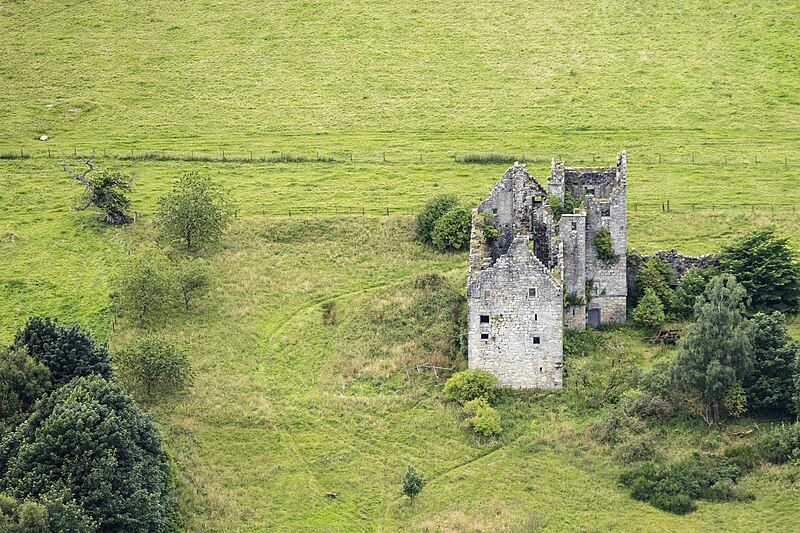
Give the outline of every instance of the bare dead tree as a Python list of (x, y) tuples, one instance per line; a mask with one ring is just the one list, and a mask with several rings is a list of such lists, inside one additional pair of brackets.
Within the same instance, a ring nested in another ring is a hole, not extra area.
[(75, 210), (84, 210), (92, 206), (103, 212), (102, 220), (113, 225), (125, 224), (132, 220), (126, 211), (130, 205), (130, 200), (124, 195), (130, 188), (133, 180), (128, 178), (118, 170), (103, 170), (96, 173), (97, 179), (91, 179), (87, 176), (95, 170), (91, 157), (85, 162), (87, 169), (82, 172), (74, 172), (66, 163), (62, 163), (63, 169), (86, 188), (86, 192), (84, 196), (85, 204), (81, 206), (76, 206)]

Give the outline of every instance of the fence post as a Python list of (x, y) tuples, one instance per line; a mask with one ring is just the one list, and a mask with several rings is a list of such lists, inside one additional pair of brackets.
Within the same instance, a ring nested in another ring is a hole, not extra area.
[(76, 149), (77, 148), (73, 147), (73, 157), (77, 157), (77, 154)]
[(227, 160), (225, 158), (225, 153), (223, 149), (222, 154), (222, 161), (223, 161)]
[(755, 157), (755, 164), (758, 164), (758, 158), (756, 154)]
[(353, 163), (353, 156), (352, 152), (349, 153), (350, 159), (350, 163)]
[(694, 154), (692, 154), (691, 159), (692, 164), (696, 163), (695, 162), (695, 159)]
[(290, 217), (292, 216), (291, 211), (291, 209), (289, 209), (288, 212), (288, 216)]
[(667, 200), (666, 204), (667, 210), (667, 212), (670, 212), (670, 200)]
[(362, 216), (365, 216), (365, 210), (363, 206), (362, 207)]
[(660, 153), (658, 155), (659, 160), (659, 164), (663, 163), (662, 162), (662, 157)]
[(389, 209), (390, 208), (386, 207), (386, 215), (388, 219), (389, 217)]
[(386, 155), (387, 154), (383, 153), (383, 161), (385, 164), (386, 160)]

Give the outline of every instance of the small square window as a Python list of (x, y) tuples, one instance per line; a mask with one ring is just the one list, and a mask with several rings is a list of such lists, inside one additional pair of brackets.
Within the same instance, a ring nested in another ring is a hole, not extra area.
[(497, 208), (493, 208), (492, 210), (492, 214), (495, 215), (498, 213), (498, 209)]
[(490, 320), (489, 317), (489, 315), (480, 315), (480, 323), (484, 323), (488, 324)]
[(534, 315), (534, 322), (537, 322), (538, 320), (538, 315), (536, 312)]
[(481, 339), (484, 340), (488, 340), (489, 338), (489, 333), (481, 333), (480, 336)]
[(489, 298), (491, 297), (491, 291), (487, 290), (485, 291), (484, 292), (484, 298), (488, 299)]
[(533, 344), (535, 345), (539, 345), (541, 344), (540, 337), (538, 336), (534, 336), (533, 339)]
[(531, 298), (535, 298), (537, 294), (537, 289), (533, 287), (532, 287), (528, 289), (528, 297)]

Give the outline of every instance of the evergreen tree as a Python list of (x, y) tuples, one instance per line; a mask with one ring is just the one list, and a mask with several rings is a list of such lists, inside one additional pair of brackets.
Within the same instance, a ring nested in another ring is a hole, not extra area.
[(722, 270), (733, 275), (744, 286), (751, 300), (750, 309), (754, 312), (769, 313), (774, 310), (787, 314), (796, 313), (800, 308), (800, 264), (795, 253), (789, 246), (787, 237), (779, 237), (774, 227), (768, 227), (756, 231), (733, 244), (723, 248), (721, 259)]
[(632, 321), (638, 326), (649, 329), (655, 329), (661, 326), (666, 319), (662, 302), (657, 295), (654, 290), (647, 288), (645, 294), (631, 314)]
[(403, 491), (406, 497), (407, 495), (412, 503), (418, 494), (420, 493), (426, 482), (422, 476), (410, 465), (409, 465), (403, 479)]
[(788, 415), (794, 412), (793, 399), (794, 387), (793, 364), (800, 348), (800, 344), (790, 338), (784, 314), (776, 311), (769, 315), (758, 313), (752, 319), (753, 328), (754, 370), (750, 378), (744, 383), (749, 406), (754, 410), (764, 413)]
[(651, 257), (641, 266), (636, 276), (636, 287), (640, 295), (644, 295), (649, 290), (653, 291), (662, 303), (665, 312), (670, 311), (674, 307), (675, 294), (671, 286), (674, 279), (674, 274), (669, 264), (663, 260), (656, 257)]
[(6, 421), (28, 411), (38, 399), (50, 389), (50, 371), (45, 365), (29, 356), (23, 348), (13, 348), (11, 349), (0, 349), (0, 426)]
[(702, 270), (697, 268), (690, 268), (681, 278), (675, 293), (675, 309), (678, 314), (685, 318), (691, 317), (698, 297), (702, 295), (711, 277), (717, 274), (716, 269), (710, 268)]
[(65, 383), (76, 377), (96, 374), (110, 379), (112, 372), (107, 347), (97, 345), (90, 334), (77, 324), (63, 325), (56, 320), (44, 317), (32, 317), (16, 335), (13, 347), (26, 350), (29, 355), (49, 368), (51, 380), (55, 386)]
[(52, 498), (53, 493), (67, 494), (102, 531), (166, 531), (176, 518), (170, 494), (168, 463), (151, 417), (142, 413), (123, 388), (98, 376), (76, 378), (40, 401), (28, 418), (0, 442), (0, 490), (18, 499)]
[(694, 313), (695, 321), (689, 328), (685, 340), (675, 363), (672, 376), (675, 387), (689, 393), (698, 403), (703, 417), (710, 426), (718, 424), (725, 398), (732, 390), (749, 376), (753, 366), (753, 348), (750, 338), (750, 326), (744, 315), (746, 291), (731, 275), (721, 275), (712, 279), (702, 296), (696, 304)]

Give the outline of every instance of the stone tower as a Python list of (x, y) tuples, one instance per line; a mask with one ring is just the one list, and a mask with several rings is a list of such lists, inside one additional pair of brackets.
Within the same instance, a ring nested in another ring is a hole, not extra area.
[[(523, 165), (517, 163), (505, 172), (488, 197), (473, 211), (467, 293), (468, 301), (468, 354), (470, 368), (482, 368), (496, 375), (502, 387), (561, 389), (563, 377), (563, 328), (583, 329), (588, 325), (625, 321), (626, 313), (626, 248), (627, 244), (626, 189), (626, 154), (618, 155), (616, 167), (569, 168), (554, 159), (547, 191), (534, 180)], [(608, 230), (617, 260), (607, 263), (599, 259), (594, 239), (602, 227)], [(580, 207), (554, 221), (555, 205), (564, 205), (565, 196), (568, 200), (580, 199)], [(490, 224), (500, 232), (495, 239), (486, 228)]]

